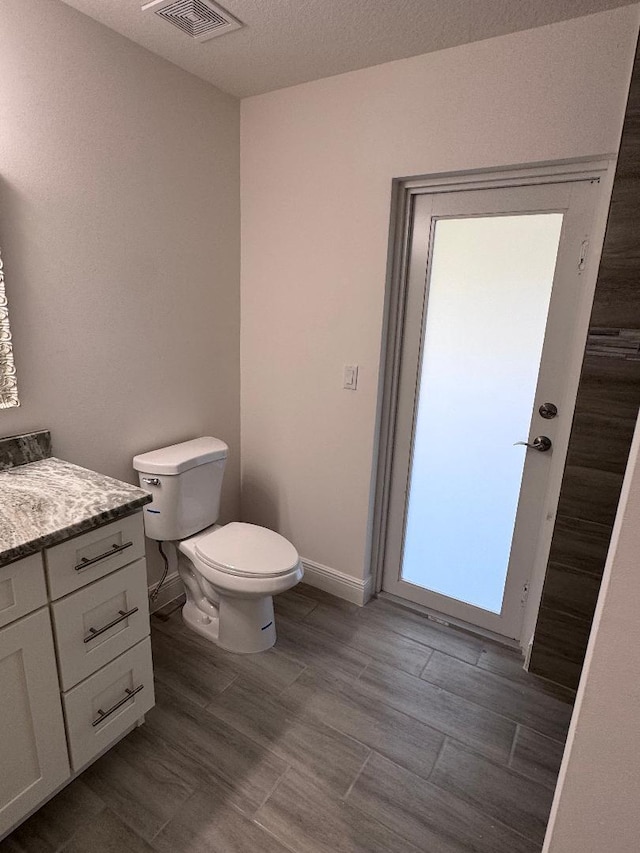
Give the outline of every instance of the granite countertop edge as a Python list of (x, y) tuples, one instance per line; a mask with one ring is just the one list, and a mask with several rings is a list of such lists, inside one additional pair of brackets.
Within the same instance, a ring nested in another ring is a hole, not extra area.
[(0, 552), (0, 568), (20, 559), (41, 551), (45, 548), (62, 542), (107, 523), (131, 514), (152, 501), (152, 495), (131, 500), (131, 501), (118, 507), (109, 509), (85, 518), (78, 522), (42, 536), (28, 542)]
[[(5, 547), (0, 546), (0, 568), (93, 529), (131, 514), (154, 500), (150, 494), (132, 485), (55, 458), (50, 458), (15, 467), (14, 471), (26, 474), (30, 478), (31, 470), (45, 475), (45, 479), (40, 478), (37, 488), (41, 491), (47, 486), (47, 478), (53, 476), (56, 481), (64, 483), (65, 476), (70, 483), (81, 484), (81, 488), (95, 489), (98, 498), (94, 505), (86, 508), (86, 515), (79, 511), (75, 517), (60, 518), (60, 526), (52, 529), (46, 525), (42, 535), (30, 536), (27, 529), (25, 538), (21, 541), (5, 543)], [(101, 494), (104, 494), (104, 508), (100, 508)], [(108, 495), (113, 490), (117, 491), (115, 495)], [(38, 533), (37, 527), (31, 533)], [(58, 481), (58, 475), (64, 479)]]

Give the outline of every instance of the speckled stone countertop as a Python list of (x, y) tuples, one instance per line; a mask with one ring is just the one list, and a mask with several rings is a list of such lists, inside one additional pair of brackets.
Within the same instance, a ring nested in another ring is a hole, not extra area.
[(47, 430), (40, 430), (24, 434), (0, 437), (0, 470), (5, 470), (12, 467), (44, 459), (51, 457), (51, 433)]
[(151, 495), (139, 488), (52, 457), (0, 471), (0, 566), (86, 531), (104, 523), (129, 514), (152, 501)]

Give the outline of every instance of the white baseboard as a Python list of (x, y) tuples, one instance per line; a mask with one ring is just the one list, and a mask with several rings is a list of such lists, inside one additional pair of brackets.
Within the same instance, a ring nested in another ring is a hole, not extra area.
[[(160, 591), (156, 600), (150, 604), (150, 611), (154, 612), (180, 596), (184, 591), (184, 586), (177, 571), (168, 575)], [(157, 580), (153, 585), (149, 586), (149, 594), (151, 594), (157, 585)]]
[[(362, 607), (371, 598), (373, 591), (373, 580), (370, 575), (365, 579), (358, 579), (337, 570), (303, 558), (302, 561), (305, 573), (304, 582), (311, 586), (325, 591)], [(177, 572), (173, 572), (167, 576), (157, 598), (151, 605), (151, 612), (155, 612), (180, 596), (184, 591), (184, 586)], [(149, 587), (149, 594), (155, 589), (157, 582)]]
[(340, 571), (304, 558), (300, 558), (305, 572), (303, 582), (360, 606), (364, 606), (373, 594), (373, 579), (371, 575), (364, 579), (357, 579)]
[(532, 635), (526, 647), (523, 651), (525, 657), (524, 668), (525, 670), (529, 671), (529, 667), (532, 653), (534, 640), (534, 636)]

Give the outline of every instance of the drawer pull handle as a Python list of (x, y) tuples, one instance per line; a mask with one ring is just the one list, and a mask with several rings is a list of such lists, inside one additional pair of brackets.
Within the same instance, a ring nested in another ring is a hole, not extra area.
[(140, 685), (132, 689), (125, 688), (126, 695), (105, 712), (99, 708), (97, 712), (99, 716), (92, 722), (92, 727), (96, 727), (104, 721), (108, 717), (136, 695), (138, 693), (143, 690), (144, 685), (140, 683)]
[(130, 616), (139, 611), (137, 606), (128, 611), (118, 610), (119, 615), (107, 624), (98, 629), (91, 627), (89, 629), (89, 634), (84, 638), (83, 642), (86, 644), (90, 642), (108, 630), (126, 619)]
[(101, 560), (120, 552), (133, 545), (132, 540), (122, 545), (118, 545), (114, 544), (110, 550), (93, 558), (82, 557), (80, 564), (75, 565), (75, 570), (79, 571)]

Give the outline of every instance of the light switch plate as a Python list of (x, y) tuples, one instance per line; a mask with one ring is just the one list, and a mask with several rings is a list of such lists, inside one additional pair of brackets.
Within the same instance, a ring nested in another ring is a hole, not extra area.
[(346, 365), (344, 369), (343, 388), (347, 390), (357, 390), (358, 374), (358, 365)]

